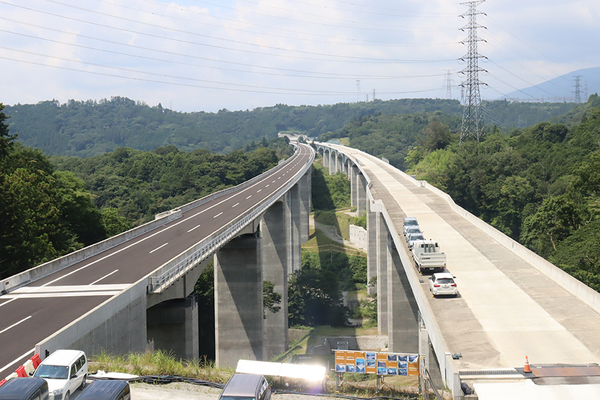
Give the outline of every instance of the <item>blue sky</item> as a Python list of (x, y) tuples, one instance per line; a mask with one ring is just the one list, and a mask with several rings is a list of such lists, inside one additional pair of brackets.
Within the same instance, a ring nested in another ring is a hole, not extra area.
[[(447, 77), (452, 79), (452, 98), (460, 99), (459, 83), (465, 78), (457, 73), (466, 66), (457, 60), (467, 53), (467, 47), (459, 43), (468, 36), (460, 30), (468, 21), (458, 16), (468, 10), (461, 2), (432, 0), (408, 1), (340, 0), (238, 0), (234, 1), (84, 0), (0, 0), (0, 65), (5, 79), (0, 101), (6, 104), (31, 103), (53, 99), (61, 102), (124, 96), (153, 106), (159, 104), (180, 111), (244, 110), (284, 103), (294, 105), (310, 105), (373, 100), (416, 97), (445, 98), (447, 94)], [(489, 85), (481, 88), (482, 99), (492, 99), (580, 69), (600, 66), (597, 39), (600, 35), (600, 1), (487, 0), (479, 5), (478, 23), (487, 27), (479, 29), (479, 52), (486, 57), (479, 63), (486, 71), (479, 78)], [(573, 91), (569, 78), (561, 83), (566, 97)]]

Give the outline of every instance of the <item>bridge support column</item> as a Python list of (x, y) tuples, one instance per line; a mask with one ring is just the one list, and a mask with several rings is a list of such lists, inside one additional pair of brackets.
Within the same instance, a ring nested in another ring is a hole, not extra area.
[(357, 175), (356, 183), (357, 189), (357, 215), (362, 216), (366, 212), (367, 204), (366, 184), (366, 180), (360, 171)]
[(311, 190), (311, 170), (309, 169), (305, 175), (301, 178), (299, 182), (300, 194), (300, 244), (305, 242), (309, 240), (309, 216), (310, 212)]
[[(295, 184), (284, 196), (285, 210), (285, 221), (287, 221), (288, 226), (286, 230), (286, 237), (289, 244), (288, 261), (288, 276), (301, 268), (301, 222), (302, 218), (301, 213), (301, 200), (299, 184)], [(308, 213), (305, 217), (308, 218)]]
[(199, 339), (198, 306), (193, 294), (185, 298), (169, 300), (158, 304), (152, 307), (147, 310), (147, 337), (154, 340), (154, 350), (160, 350), (171, 351), (179, 358), (191, 360), (199, 358)]
[(330, 151), (326, 150), (324, 150), (323, 153), (323, 165), (325, 168), (329, 168), (330, 155)]
[(403, 266), (394, 243), (390, 240), (388, 244), (388, 305), (388, 343), (389, 351), (394, 352), (400, 352), (415, 353), (421, 350), (419, 324), (418, 307)]
[(334, 151), (333, 150), (329, 152), (329, 175), (332, 175), (336, 173), (336, 169), (335, 171), (337, 159)]
[(388, 334), (388, 300), (391, 293), (388, 283), (388, 243), (389, 239), (388, 230), (384, 219), (382, 213), (376, 211), (375, 216), (376, 224), (376, 253), (377, 275), (377, 297), (378, 319), (378, 330), (379, 334)]
[(267, 360), (286, 351), (288, 347), (288, 301), (287, 292), (288, 270), (288, 251), (291, 245), (286, 240), (286, 230), (285, 207), (283, 201), (278, 201), (267, 210), (263, 217), (260, 227), (261, 236), (260, 241), (260, 256), (263, 273), (263, 280), (274, 283), (274, 291), (282, 295), (280, 309), (276, 314), (266, 310), (266, 317), (263, 328), (263, 358)]
[[(369, 208), (366, 215), (367, 223), (367, 235), (368, 239), (367, 258), (367, 284), (370, 283), (372, 278), (376, 276), (379, 281), (377, 274), (378, 270), (377, 265), (377, 224), (376, 220), (377, 214), (370, 210), (370, 201), (366, 204)], [(368, 293), (371, 295), (377, 292), (378, 284), (374, 287), (368, 286)]]
[(235, 367), (239, 359), (258, 360), (263, 360), (263, 311), (262, 270), (259, 264), (259, 255), (258, 240), (254, 234), (247, 234), (232, 240), (217, 252), (214, 258), (215, 278), (215, 331), (216, 363), (218, 367), (230, 366)]
[(353, 207), (357, 207), (358, 200), (357, 199), (358, 197), (357, 192), (358, 194), (357, 185), (357, 178), (358, 168), (354, 165), (352, 165), (349, 169), (349, 178), (351, 185), (351, 206)]

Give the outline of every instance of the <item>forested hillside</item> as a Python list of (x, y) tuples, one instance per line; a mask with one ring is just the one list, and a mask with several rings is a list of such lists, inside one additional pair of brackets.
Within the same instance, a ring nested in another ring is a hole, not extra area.
[(286, 139), (275, 139), (248, 148), (248, 152), (237, 151), (222, 156), (203, 150), (183, 153), (174, 146), (163, 147), (150, 152), (120, 148), (111, 153), (83, 159), (74, 157), (56, 157), (52, 159), (37, 149), (28, 148), (15, 141), (15, 135), (8, 129), (2, 104), (0, 104), (0, 228), (0, 278), (12, 275), (114, 235), (153, 218), (154, 214), (168, 210), (223, 188), (238, 184), (261, 173), (277, 164), (278, 160), (291, 154), (292, 150)]
[[(457, 100), (425, 99), (408, 99), (313, 106), (289, 106), (283, 104), (243, 111), (230, 111), (223, 109), (216, 113), (182, 113), (163, 108), (160, 104), (154, 107), (122, 97), (114, 97), (109, 100), (91, 101), (69, 101), (63, 105), (56, 101), (46, 101), (33, 105), (20, 105), (6, 106), (5, 112), (9, 119), (11, 132), (19, 134), (18, 140), (27, 147), (35, 147), (50, 155), (64, 155), (86, 157), (113, 151), (120, 147), (149, 151), (160, 147), (175, 145), (180, 150), (192, 150), (201, 148), (220, 153), (241, 149), (253, 141), (260, 142), (264, 136), (268, 139), (276, 137), (278, 132), (295, 132), (315, 137), (327, 132), (340, 130), (344, 125), (355, 119), (380, 113), (385, 115), (441, 112), (446, 115), (457, 117), (462, 116), (462, 107)], [(568, 112), (575, 105), (566, 103), (511, 103), (504, 101), (486, 102), (487, 113), (494, 118), (491, 122), (507, 129), (534, 124)]]

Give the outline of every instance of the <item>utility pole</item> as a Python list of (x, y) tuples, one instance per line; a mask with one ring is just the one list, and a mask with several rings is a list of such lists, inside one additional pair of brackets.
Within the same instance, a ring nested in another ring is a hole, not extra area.
[(373, 102), (376, 98), (376, 91), (377, 90), (373, 89), (373, 97), (372, 95)]
[(581, 102), (581, 87), (580, 83), (582, 75), (577, 75), (573, 77), (574, 79), (574, 89), (575, 103), (580, 104)]
[(468, 11), (459, 17), (465, 18), (468, 17), (468, 24), (459, 30), (468, 32), (468, 38), (460, 43), (468, 45), (468, 53), (459, 60), (467, 62), (467, 67), (460, 71), (461, 74), (466, 75), (466, 80), (460, 85), (465, 91), (462, 125), (461, 130), (460, 143), (472, 136), (478, 141), (482, 140), (484, 134), (482, 130), (483, 124), (481, 106), (480, 86), (487, 84), (479, 80), (479, 72), (488, 72), (478, 66), (478, 59), (486, 57), (478, 53), (477, 42), (486, 40), (477, 37), (477, 29), (486, 27), (477, 24), (477, 15), (481, 14), (486, 15), (486, 14), (477, 10), (477, 6), (486, 0), (477, 0), (467, 2), (459, 3), (468, 7)]
[(356, 80), (357, 92), (357, 103), (359, 102), (360, 86), (360, 79), (358, 79)]

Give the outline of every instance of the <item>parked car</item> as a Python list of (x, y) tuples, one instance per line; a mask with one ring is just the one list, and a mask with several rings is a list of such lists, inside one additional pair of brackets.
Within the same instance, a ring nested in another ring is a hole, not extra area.
[(131, 400), (130, 386), (127, 381), (119, 380), (95, 380), (89, 384), (85, 390), (76, 398), (79, 400)]
[(227, 383), (218, 399), (221, 400), (270, 400), (271, 396), (271, 389), (267, 381), (263, 375), (253, 374), (234, 374)]
[(432, 293), (433, 297), (440, 295), (458, 296), (458, 290), (457, 285), (454, 280), (455, 277), (449, 273), (434, 273), (429, 279), (429, 288)]
[(409, 249), (412, 249), (414, 245), (414, 242), (420, 240), (425, 240), (423, 234), (419, 233), (416, 233), (412, 234), (407, 234), (406, 238), (407, 240)]
[(404, 217), (403, 228), (404, 233), (406, 236), (406, 230), (410, 227), (418, 227), (419, 225), (416, 217), (407, 217), (405, 219)]
[(75, 350), (57, 350), (41, 362), (33, 376), (44, 379), (48, 382), (50, 396), (50, 400), (68, 400), (78, 388), (85, 387), (88, 370), (88, 365), (86, 356), (83, 351)]
[(48, 400), (49, 396), (49, 391), (47, 382), (44, 379), (32, 377), (17, 377), (9, 380), (0, 386), (0, 400)]

